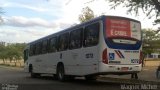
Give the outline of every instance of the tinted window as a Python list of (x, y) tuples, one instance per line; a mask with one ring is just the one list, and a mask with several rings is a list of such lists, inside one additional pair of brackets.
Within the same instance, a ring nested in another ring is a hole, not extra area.
[(34, 45), (30, 45), (29, 56), (32, 56), (33, 54), (33, 48), (32, 50), (33, 46)]
[(35, 55), (36, 47), (35, 43), (34, 45), (33, 43), (30, 47), (29, 54), (31, 56)]
[(56, 52), (57, 50), (57, 39), (58, 38), (54, 37), (50, 39), (49, 40), (49, 52)]
[(84, 34), (84, 45), (85, 47), (89, 46), (93, 46), (98, 44), (99, 34), (99, 27), (100, 29), (99, 23), (94, 23), (96, 24), (92, 24), (85, 27)]
[(70, 49), (74, 49), (79, 48), (82, 46), (82, 30), (84, 29), (79, 29), (72, 31), (70, 34)]
[(48, 40), (43, 40), (42, 45), (42, 54), (47, 53), (47, 50)]
[(37, 55), (41, 54), (42, 43), (41, 42), (37, 42), (39, 43), (36, 43), (36, 46), (35, 55)]
[(59, 51), (62, 51), (67, 49), (68, 48), (69, 34), (70, 33), (66, 33), (64, 34), (63, 34), (59, 36), (59, 39), (58, 44), (59, 42), (58, 47)]

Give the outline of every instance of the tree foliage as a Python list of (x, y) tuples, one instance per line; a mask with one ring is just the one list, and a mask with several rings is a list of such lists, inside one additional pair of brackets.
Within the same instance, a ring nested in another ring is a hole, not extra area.
[(79, 15), (79, 20), (80, 22), (84, 22), (89, 20), (95, 18), (94, 12), (87, 6), (88, 7), (86, 7), (82, 9), (82, 14)]
[(17, 61), (18, 60), (22, 59), (23, 55), (23, 51), (26, 45), (25, 43), (15, 43), (17, 44), (12, 44), (7, 46), (1, 45), (0, 46), (0, 59), (2, 59), (4, 64), (5, 62), (5, 60), (8, 59), (10, 60), (10, 62), (13, 60)]
[(160, 52), (160, 34), (156, 33), (158, 32), (150, 29), (143, 29), (142, 31), (143, 35), (142, 33), (143, 41), (142, 39), (143, 43), (143, 51), (145, 55), (148, 54), (150, 54), (154, 52)]
[[(156, 17), (155, 23), (158, 24), (160, 24), (160, 0), (109, 0), (109, 1), (111, 4), (112, 8), (116, 8), (118, 6), (122, 4), (125, 5), (123, 6), (128, 8), (128, 12), (130, 13), (134, 13), (133, 12), (137, 15), (139, 14), (139, 10), (142, 10), (146, 15), (147, 16), (150, 18), (153, 16), (157, 16)], [(156, 14), (151, 13), (153, 12)]]

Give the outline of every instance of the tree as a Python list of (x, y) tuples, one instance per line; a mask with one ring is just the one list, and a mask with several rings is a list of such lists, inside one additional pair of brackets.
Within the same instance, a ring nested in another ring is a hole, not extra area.
[(0, 45), (0, 59), (2, 59), (4, 64), (5, 64), (7, 59), (9, 59), (10, 63), (13, 61), (14, 61), (15, 65), (15, 67), (17, 62), (21, 64), (19, 61), (22, 60), (23, 56), (23, 51), (26, 45), (25, 43), (17, 43), (15, 44), (11, 44), (7, 46)]
[(20, 61), (18, 60), (21, 60), (23, 56), (23, 51), (26, 45), (25, 43), (15, 43), (17, 44), (12, 44), (6, 47), (7, 49), (8, 47), (7, 51), (8, 49), (7, 56), (9, 59), (11, 63), (13, 59), (16, 67), (16, 63)]
[[(128, 12), (131, 13), (133, 13), (134, 12), (137, 16), (139, 13), (140, 8), (146, 15), (147, 17), (151, 18), (153, 16), (156, 16), (155, 24), (160, 24), (160, 0), (109, 0), (110, 3), (113, 3), (111, 4), (112, 8), (115, 8), (119, 5), (123, 4), (125, 8), (126, 7), (128, 8)], [(156, 14), (153, 15), (152, 11), (153, 12)]]
[(6, 52), (7, 54), (5, 46), (1, 45), (0, 46), (0, 59), (2, 59), (4, 64), (5, 64), (5, 59), (7, 59), (7, 57)]
[(86, 7), (82, 9), (82, 14), (79, 15), (79, 20), (80, 22), (84, 22), (89, 20), (95, 18), (94, 12), (87, 6), (88, 7)]
[(143, 49), (142, 49), (144, 54), (146, 54), (144, 55), (150, 54), (154, 52), (159, 52), (160, 46), (160, 33), (159, 35), (156, 31), (149, 29), (143, 29), (142, 32), (143, 41), (142, 39), (143, 43)]

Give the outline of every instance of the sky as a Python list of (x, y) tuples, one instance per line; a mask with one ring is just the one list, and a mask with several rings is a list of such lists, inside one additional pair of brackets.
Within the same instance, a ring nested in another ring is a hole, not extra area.
[(133, 14), (127, 14), (127, 8), (120, 6), (115, 9), (109, 9), (111, 8), (108, 2), (104, 0), (94, 0), (94, 2), (90, 2), (93, 0), (0, 0), (0, 7), (2, 7), (5, 13), (1, 15), (4, 21), (0, 26), (0, 42), (3, 41), (3, 42), (12, 43), (27, 43), (48, 35), (59, 31), (69, 27), (72, 25), (79, 23), (78, 17), (84, 7), (89, 6), (94, 12), (96, 16), (99, 16), (103, 14), (105, 15), (109, 15), (126, 17), (138, 20), (141, 22), (142, 28), (146, 28), (157, 29), (158, 26), (153, 26), (154, 16), (152, 19), (148, 19), (141, 11), (138, 17)]

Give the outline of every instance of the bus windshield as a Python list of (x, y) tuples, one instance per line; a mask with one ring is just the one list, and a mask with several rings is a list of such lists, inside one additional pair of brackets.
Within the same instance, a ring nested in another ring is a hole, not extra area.
[(107, 18), (106, 20), (105, 27), (106, 25), (105, 34), (105, 38), (107, 45), (111, 48), (117, 49), (121, 49), (136, 50), (140, 48), (141, 44), (141, 29), (140, 22), (135, 21), (127, 19), (119, 18)]

